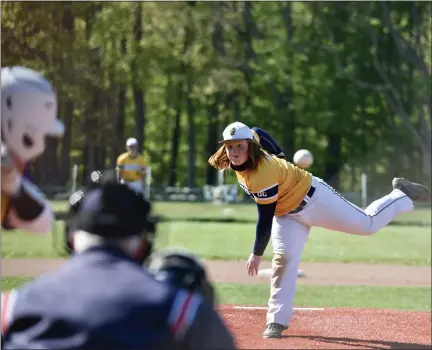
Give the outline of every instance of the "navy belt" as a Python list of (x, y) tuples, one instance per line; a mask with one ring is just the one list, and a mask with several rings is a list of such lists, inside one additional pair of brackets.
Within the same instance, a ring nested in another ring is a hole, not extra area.
[[(299, 212), (303, 210), (306, 205), (307, 205), (308, 201), (302, 200), (302, 201), (299, 206), (295, 209), (289, 212), (288, 214), (294, 214)], [(315, 187), (311, 186), (308, 192), (305, 197), (313, 198), (312, 197), (315, 191)]]

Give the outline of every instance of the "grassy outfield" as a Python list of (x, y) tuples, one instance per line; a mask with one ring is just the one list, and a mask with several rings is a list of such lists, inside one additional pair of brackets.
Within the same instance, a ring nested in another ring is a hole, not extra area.
[[(431, 228), (424, 226), (389, 226), (372, 236), (357, 236), (316, 228), (312, 229), (301, 260), (307, 262), (343, 262), (397, 264), (412, 265), (431, 265)], [(166, 247), (180, 247), (185, 248), (207, 259), (246, 259), (250, 252), (254, 240), (255, 230), (255, 224), (179, 222), (160, 223), (157, 244), (157, 248)], [(18, 257), (54, 257), (59, 256), (59, 248), (62, 244), (63, 234), (63, 223), (59, 221), (56, 226), (57, 232), (55, 241), (51, 236), (34, 236), (20, 231), (2, 232), (2, 241), (1, 252), (3, 258)], [(272, 255), (272, 248), (270, 243), (265, 254), (265, 259), (270, 259)]]
[[(431, 232), (429, 227), (399, 226), (389, 226), (372, 236), (357, 236), (316, 228), (312, 229), (301, 260), (307, 262), (354, 262), (400, 264), (413, 265), (431, 265)], [(166, 224), (167, 231), (161, 231), (160, 238), (161, 245), (187, 248), (206, 258), (215, 259), (246, 259), (250, 253), (254, 241), (255, 229), (255, 224), (217, 223), (204, 223), (206, 224), (178, 222)], [(271, 242), (265, 253), (265, 259), (270, 259), (272, 255)]]
[[(186, 203), (164, 202), (154, 202), (154, 210), (156, 214), (166, 217), (172, 220), (184, 221), (201, 219), (205, 220), (216, 219), (230, 219), (235, 218), (241, 222), (248, 221), (252, 223), (256, 222), (257, 216), (257, 211), (256, 207), (253, 203), (249, 204), (218, 205), (202, 203)], [(411, 213), (403, 215), (395, 219), (394, 224), (409, 224), (427, 226), (431, 226), (431, 209), (418, 209)], [(66, 201), (53, 201), (52, 206), (56, 212), (61, 212), (66, 211), (68, 207)]]
[[(320, 286), (298, 285), (295, 297), (294, 303), (296, 307), (336, 307), (359, 308), (378, 308), (431, 311), (431, 288), (403, 287), (385, 287), (363, 286)], [(267, 284), (249, 285), (243, 285), (221, 283), (217, 284), (218, 302), (225, 304), (237, 304), (266, 305), (269, 297), (269, 288)]]
[[(296, 292), (295, 303), (295, 307), (339, 307), (362, 308), (376, 308), (397, 309), (431, 311), (431, 288), (389, 287), (335, 286), (322, 286), (316, 287), (303, 285), (299, 285)], [(219, 303), (228, 304), (237, 304), (266, 305), (269, 297), (269, 289), (268, 285), (240, 285), (234, 284), (218, 283), (216, 286)], [(18, 287), (30, 279), (16, 277), (9, 277), (1, 279), (1, 290), (3, 291)]]
[(2, 258), (39, 257), (60, 257), (60, 248), (63, 243), (63, 221), (57, 221), (53, 232), (48, 235), (36, 235), (18, 230), (14, 231), (2, 231), (1, 235), (1, 254)]

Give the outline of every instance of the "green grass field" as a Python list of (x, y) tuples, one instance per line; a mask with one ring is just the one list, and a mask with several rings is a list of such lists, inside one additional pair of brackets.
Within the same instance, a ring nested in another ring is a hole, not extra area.
[[(217, 205), (202, 203), (186, 203), (164, 202), (154, 202), (154, 212), (158, 215), (163, 216), (172, 220), (187, 221), (192, 219), (196, 220), (201, 219), (205, 220), (216, 219), (226, 219), (235, 218), (242, 222), (245, 221), (255, 222), (257, 218), (257, 213), (256, 206), (252, 204)], [(411, 213), (399, 217), (395, 219), (394, 224), (411, 224), (431, 227), (431, 208), (425, 208), (423, 209), (418, 209)], [(56, 212), (64, 212), (68, 209), (67, 201), (53, 201), (52, 206)]]
[[(233, 205), (228, 207), (205, 204), (173, 203), (155, 203), (155, 212), (170, 219), (159, 224), (156, 248), (168, 247), (180, 247), (185, 248), (207, 259), (246, 259), (250, 252), (254, 240), (256, 213), (254, 205)], [(352, 262), (412, 265), (431, 265), (431, 211), (424, 209), (399, 217), (395, 225), (390, 225), (371, 237), (357, 236), (316, 228), (312, 229), (302, 257), (302, 262), (337, 262), (348, 263)], [(431, 288), (354, 286), (321, 286), (299, 285), (296, 294), (295, 305), (313, 307), (363, 307), (420, 310), (431, 310)], [(53, 235), (37, 236), (18, 231), (2, 232), (1, 254), (3, 258), (20, 257), (60, 257), (63, 240), (63, 221), (57, 221)], [(243, 285), (220, 283), (216, 285), (219, 303), (266, 305), (268, 300), (268, 285)], [(7, 290), (21, 285), (27, 279), (15, 277), (2, 278), (1, 289)], [(57, 211), (63, 211), (67, 208), (65, 202), (57, 202), (53, 204)], [(241, 222), (217, 222), (222, 218), (229, 218), (235, 216)], [(270, 243), (264, 258), (269, 260), (273, 254)], [(200, 218), (207, 222), (198, 222)]]
[[(319, 228), (313, 228), (311, 232), (302, 257), (303, 262), (343, 262), (397, 264), (414, 265), (431, 265), (431, 228), (427, 226), (394, 226), (389, 226), (372, 236), (358, 236), (335, 232)], [(159, 224), (157, 244), (158, 248), (169, 246), (187, 248), (205, 259), (245, 259), (249, 254), (254, 240), (255, 230), (255, 224), (251, 223), (188, 222), (182, 221), (173, 221)], [(59, 221), (56, 226), (57, 234), (49, 236), (34, 236), (18, 231), (2, 233), (2, 240), (1, 253), (4, 258), (17, 257), (55, 257), (61, 254), (60, 248), (63, 243), (63, 222)], [(270, 243), (265, 254), (265, 259), (270, 259), (272, 254), (272, 248)]]
[[(298, 285), (296, 294), (295, 301), (295, 307), (338, 307), (377, 308), (430, 311), (431, 307), (430, 288), (391, 287), (335, 286), (322, 286), (318, 287), (302, 285)], [(216, 288), (219, 303), (224, 304), (235, 304), (266, 305), (268, 300), (269, 290), (267, 285), (242, 285), (222, 283), (217, 283)], [(1, 285), (2, 291), (18, 287), (31, 279), (16, 277), (2, 278)]]

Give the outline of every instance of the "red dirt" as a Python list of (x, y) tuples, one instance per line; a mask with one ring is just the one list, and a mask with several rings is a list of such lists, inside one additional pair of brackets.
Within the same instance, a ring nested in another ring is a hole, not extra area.
[[(228, 305), (221, 305), (220, 309), (225, 320), (235, 335), (238, 346), (243, 349), (292, 349), (299, 348), (319, 349), (354, 348), (371, 349), (376, 348), (399, 349), (431, 349), (431, 314), (427, 312), (410, 312), (375, 309), (339, 309), (333, 308), (320, 311), (300, 310), (294, 312), (294, 316), (289, 330), (285, 331), (283, 338), (278, 340), (268, 340), (261, 338), (265, 323), (265, 310), (240, 310)], [(422, 286), (431, 286), (431, 267), (367, 265), (363, 264), (304, 264), (300, 266), (306, 273), (306, 278), (299, 278), (299, 284), (332, 285), (336, 284)], [(61, 259), (2, 259), (1, 264), (2, 276), (24, 276), (33, 277), (54, 270), (65, 261)], [(246, 276), (244, 261), (205, 261), (212, 280), (216, 282), (255, 283), (268, 283), (269, 278)], [(270, 262), (264, 262), (262, 268), (269, 268)]]
[(289, 330), (285, 331), (282, 339), (263, 339), (262, 334), (265, 324), (265, 310), (243, 310), (235, 309), (229, 305), (219, 307), (224, 319), (235, 335), (237, 344), (240, 349), (324, 349), (358, 348), (367, 349), (431, 349), (431, 314), (427, 312), (411, 312), (376, 309), (354, 309), (332, 308), (321, 311), (314, 311), (304, 310), (294, 311), (294, 316)]

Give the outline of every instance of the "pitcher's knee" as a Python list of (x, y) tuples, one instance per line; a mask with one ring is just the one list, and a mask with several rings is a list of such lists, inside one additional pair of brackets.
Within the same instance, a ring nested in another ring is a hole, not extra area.
[(353, 223), (347, 227), (346, 232), (351, 234), (360, 235), (372, 235), (378, 231), (375, 226), (373, 220), (372, 216), (368, 216), (368, 217), (358, 221), (358, 222)]
[(272, 264), (272, 271), (271, 284), (272, 288), (280, 288), (281, 281), (283, 276), (284, 276), (287, 266), (287, 262), (286, 255), (277, 253), (273, 255)]

